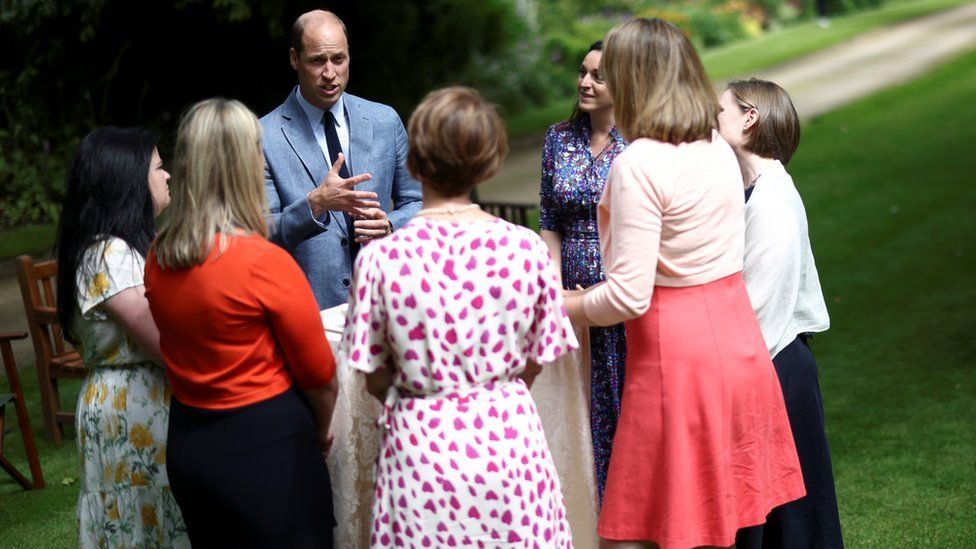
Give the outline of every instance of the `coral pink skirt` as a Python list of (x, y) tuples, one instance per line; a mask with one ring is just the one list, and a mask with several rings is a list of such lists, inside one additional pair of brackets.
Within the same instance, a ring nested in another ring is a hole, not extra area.
[(739, 273), (706, 284), (681, 288), (656, 286), (648, 313), (626, 324), (628, 349), (622, 409), (612, 451), (605, 497), (599, 523), (599, 535), (611, 540), (653, 540), (664, 549), (732, 545), (738, 528), (763, 523), (770, 509), (803, 496), (805, 491), (780, 386)]

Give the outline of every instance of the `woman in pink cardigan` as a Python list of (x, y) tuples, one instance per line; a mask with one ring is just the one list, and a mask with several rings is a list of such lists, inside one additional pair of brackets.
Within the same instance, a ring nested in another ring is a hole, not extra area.
[(677, 548), (733, 545), (738, 528), (762, 523), (770, 509), (804, 495), (804, 486), (779, 385), (742, 280), (744, 220), (741, 174), (734, 153), (714, 130), (719, 105), (693, 47), (677, 28), (661, 20), (637, 19), (609, 32), (601, 68), (613, 94), (617, 126), (631, 145), (615, 160), (597, 213), (607, 281), (568, 296), (567, 309), (577, 325), (610, 325), (626, 320), (628, 348), (622, 410), (612, 451), (599, 531), (604, 547), (648, 547)]

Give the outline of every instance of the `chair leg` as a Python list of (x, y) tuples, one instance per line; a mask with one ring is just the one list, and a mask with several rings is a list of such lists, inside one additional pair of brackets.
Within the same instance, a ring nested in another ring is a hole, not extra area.
[(5, 425), (5, 418), (6, 406), (0, 406), (0, 466), (16, 481), (21, 485), (24, 490), (31, 490), (31, 484), (7, 459), (3, 454), (3, 436)]
[[(7, 371), (11, 392), (15, 395), (13, 400), (18, 421), (18, 426), (21, 432), (26, 456), (28, 461), (34, 488), (41, 489), (45, 487), (45, 483), (26, 405), (24, 395), (10, 341), (6, 339), (0, 341), (0, 355), (2, 355), (3, 363)], [(0, 457), (2, 457), (3, 429), (5, 410), (0, 406)], [(23, 485), (23, 476), (19, 472), (11, 475)], [(24, 488), (29, 489), (28, 485)]]
[(57, 406), (54, 394), (53, 381), (49, 375), (49, 370), (46, 364), (38, 364), (37, 368), (39, 379), (39, 385), (41, 394), (45, 439), (60, 445), (62, 438), (61, 431), (56, 418)]

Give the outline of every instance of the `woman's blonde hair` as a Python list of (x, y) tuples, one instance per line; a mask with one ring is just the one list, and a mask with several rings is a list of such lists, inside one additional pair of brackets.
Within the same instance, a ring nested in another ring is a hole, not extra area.
[(195, 104), (182, 116), (177, 135), (174, 171), (170, 186), (171, 198), (169, 213), (153, 245), (153, 250), (162, 268), (188, 268), (203, 263), (210, 253), (216, 235), (220, 235), (219, 250), (225, 250), (228, 235), (237, 230), (245, 230), (267, 237), (267, 205), (263, 176), (264, 162), (260, 144), (261, 128), (255, 115), (239, 101), (213, 97)]
[(601, 67), (613, 96), (616, 125), (628, 142), (643, 137), (676, 144), (704, 139), (710, 140), (717, 123), (718, 105), (714, 92), (694, 47), (678, 28), (662, 19), (641, 19), (630, 20), (614, 28), (607, 33)]
[(773, 158), (781, 161), (784, 166), (788, 164), (797, 148), (800, 140), (800, 123), (796, 111), (788, 93), (775, 83), (755, 78), (747, 80), (737, 80), (730, 82), (727, 86), (743, 114), (750, 109), (755, 109), (758, 117), (754, 125), (750, 127), (745, 136), (744, 149), (765, 158)]
[(507, 151), (507, 137), (503, 121), (494, 106), (489, 103), (474, 89), (456, 86), (430, 92), (412, 114), (408, 126), (409, 143), (407, 166), (412, 175), (444, 196), (459, 196), (467, 194), (474, 185), (491, 177), (499, 170)]

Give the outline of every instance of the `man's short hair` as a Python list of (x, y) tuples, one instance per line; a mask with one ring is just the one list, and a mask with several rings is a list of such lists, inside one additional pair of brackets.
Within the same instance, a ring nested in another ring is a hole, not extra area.
[(507, 152), (507, 137), (504, 124), (495, 107), (483, 99), (479, 92), (471, 88), (456, 86), (430, 92), (412, 114), (408, 125), (409, 147), (407, 158), (408, 169), (414, 177), (443, 195), (449, 197), (466, 195), (476, 184), (493, 176), (499, 169)]
[(291, 32), (291, 46), (300, 57), (302, 50), (302, 40), (305, 29), (310, 23), (319, 22), (325, 19), (331, 19), (338, 23), (342, 29), (348, 43), (349, 34), (344, 22), (332, 12), (324, 10), (314, 10), (303, 14), (298, 17), (293, 24)]

